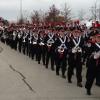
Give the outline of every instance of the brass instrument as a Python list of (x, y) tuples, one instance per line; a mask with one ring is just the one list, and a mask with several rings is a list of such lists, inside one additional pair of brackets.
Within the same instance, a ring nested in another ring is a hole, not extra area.
[(18, 38), (20, 39), (21, 38), (21, 34), (18, 34)]
[(52, 44), (53, 43), (47, 43), (48, 51), (50, 51)]
[(61, 47), (59, 48), (58, 49), (59, 56), (61, 59), (64, 55), (64, 50), (65, 52), (64, 48)]
[(47, 46), (50, 47), (51, 47), (54, 42), (55, 41), (51, 39), (47, 41)]
[(60, 53), (64, 53), (64, 48), (58, 48), (58, 52)]
[(45, 44), (42, 42), (39, 43), (40, 46), (44, 46)]
[(47, 46), (50, 47), (52, 46), (52, 43), (47, 43)]
[(77, 47), (72, 48), (72, 53), (75, 53), (80, 52), (81, 54), (82, 50), (79, 46)]
[(96, 59), (100, 58), (100, 51), (96, 52), (94, 52), (93, 55), (94, 55), (94, 59)]
[(25, 38), (26, 40), (26, 36), (23, 37), (23, 42), (25, 43), (26, 42)]

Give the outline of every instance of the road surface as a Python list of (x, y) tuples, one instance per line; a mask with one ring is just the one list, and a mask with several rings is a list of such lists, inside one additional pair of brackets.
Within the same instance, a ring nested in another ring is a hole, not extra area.
[[(86, 93), (85, 88), (80, 88), (76, 86), (76, 78), (74, 75), (73, 79), (73, 83), (71, 84), (68, 83), (66, 79), (61, 78), (61, 76), (56, 76), (56, 73), (49, 68), (50, 69), (45, 69), (45, 68), (42, 64), (38, 65), (36, 61), (31, 60), (29, 57), (22, 54), (21, 54), (17, 51), (12, 50), (11, 48), (1, 43), (0, 44), (0, 100), (100, 100), (100, 88), (94, 85), (92, 91), (93, 95), (91, 96), (87, 96)], [(83, 78), (84, 76), (83, 86), (85, 83), (85, 68), (83, 68)]]

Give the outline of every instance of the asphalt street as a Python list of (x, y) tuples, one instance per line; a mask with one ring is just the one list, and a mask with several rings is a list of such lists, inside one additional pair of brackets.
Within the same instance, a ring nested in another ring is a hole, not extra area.
[[(1, 43), (0, 44), (0, 100), (100, 100), (100, 88), (96, 86), (95, 87), (95, 82), (92, 89), (92, 93), (94, 93), (90, 96), (86, 96), (86, 91), (84, 87), (82, 88), (77, 87), (76, 83), (77, 85), (75, 74), (73, 77), (73, 83), (71, 84), (70, 85), (67, 81), (67, 79), (64, 79), (60, 76), (56, 76), (56, 75), (55, 71), (51, 71), (51, 69), (45, 69), (45, 68), (41, 63), (40, 65), (35, 61), (30, 59), (29, 57), (22, 54), (17, 51), (13, 50), (9, 47)], [(86, 69), (87, 68), (83, 67), (83, 87), (85, 84), (85, 77)]]

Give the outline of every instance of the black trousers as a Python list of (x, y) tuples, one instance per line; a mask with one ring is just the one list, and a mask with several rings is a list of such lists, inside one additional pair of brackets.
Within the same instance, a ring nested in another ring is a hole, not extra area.
[(27, 41), (26, 43), (26, 53), (27, 57), (29, 53), (29, 45)]
[(12, 48), (16, 50), (17, 50), (17, 40), (12, 40)]
[(28, 44), (28, 50), (29, 48), (28, 53), (29, 57), (32, 58), (32, 44)]
[(47, 51), (46, 56), (46, 68), (48, 68), (49, 60), (51, 60), (51, 69), (54, 70), (55, 57), (55, 53), (52, 51)]
[(45, 65), (46, 53), (46, 47), (44, 46), (40, 46), (39, 44), (38, 49), (38, 63), (40, 63), (42, 59), (43, 65)]
[(88, 67), (86, 77), (86, 81), (85, 88), (90, 90), (92, 87), (94, 81), (96, 77), (96, 68), (93, 68), (89, 69)]
[(42, 52), (42, 49), (40, 45), (37, 45), (37, 53), (38, 51), (37, 55), (37, 59), (39, 64), (40, 64)]
[(100, 86), (100, 64), (98, 67), (96, 79), (96, 85), (99, 86)]
[(2, 36), (1, 38), (1, 42), (4, 43), (5, 43), (5, 40)]
[(26, 43), (24, 41), (22, 45), (23, 54), (25, 55), (26, 53)]
[(95, 61), (92, 57), (91, 59), (88, 59), (86, 65), (87, 67), (86, 80), (85, 88), (91, 90), (94, 80), (96, 79), (96, 84), (98, 84), (99, 86), (100, 82), (99, 84), (100, 80), (99, 81), (100, 77), (100, 70), (99, 66), (100, 68), (99, 64), (97, 67), (96, 64), (96, 59)]
[[(68, 63), (69, 67), (68, 68), (68, 74), (67, 72), (68, 76), (68, 80), (71, 80), (72, 76), (74, 72), (74, 67), (76, 69), (76, 73), (77, 83), (83, 82), (82, 81), (82, 65), (80, 53), (77, 57), (77, 55), (71, 54), (70, 56), (69, 54)], [(76, 56), (76, 58), (74, 57)]]
[(38, 53), (37, 46), (38, 48), (37, 44), (35, 44), (33, 45), (32, 43), (32, 58), (33, 60), (35, 55), (35, 60), (38, 61)]
[(59, 56), (56, 60), (56, 74), (59, 75), (59, 72), (61, 68), (62, 76), (65, 76), (65, 74), (67, 67), (67, 61), (66, 57), (62, 58), (59, 58)]
[(6, 38), (6, 44), (9, 45), (9, 38)]
[(22, 41), (20, 39), (18, 42), (18, 50), (21, 54), (22, 45)]

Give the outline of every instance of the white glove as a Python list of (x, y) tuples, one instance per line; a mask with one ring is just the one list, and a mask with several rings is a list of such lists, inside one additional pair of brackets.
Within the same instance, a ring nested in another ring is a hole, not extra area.
[(37, 42), (33, 42), (33, 44), (37, 44)]
[(100, 53), (99, 52), (94, 54), (94, 59), (98, 59), (100, 57)]
[(72, 53), (76, 53), (77, 51), (74, 47), (72, 50)]
[(44, 45), (45, 44), (41, 42), (40, 45)]

